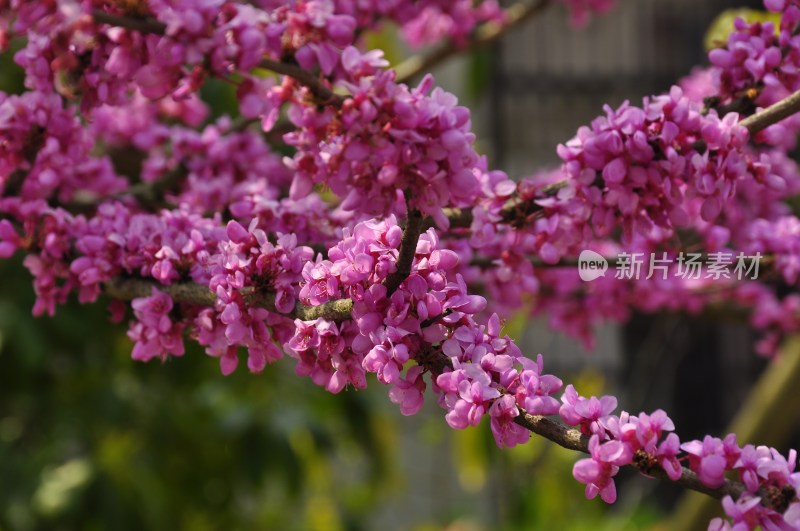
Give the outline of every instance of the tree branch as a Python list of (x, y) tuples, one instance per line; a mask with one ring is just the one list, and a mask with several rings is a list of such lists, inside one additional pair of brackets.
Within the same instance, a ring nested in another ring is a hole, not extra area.
[[(800, 112), (800, 90), (778, 102), (742, 120), (739, 124), (747, 129), (751, 137), (760, 131), (788, 117)], [(507, 201), (502, 210), (502, 220), (508, 223), (523, 222), (528, 217), (542, 210), (540, 206), (535, 203), (536, 199), (524, 201), (518, 198), (512, 198)], [(469, 228), (473, 220), (472, 211), (455, 208), (445, 209), (445, 213), (450, 221), (450, 228)], [(554, 196), (563, 188), (567, 187), (571, 181), (566, 179), (546, 186), (540, 192), (546, 196)], [(428, 221), (432, 227), (432, 221)]]
[[(519, 198), (512, 198), (507, 201), (501, 210), (501, 217), (504, 222), (508, 223), (521, 222), (525, 220), (530, 216), (536, 214), (544, 209), (534, 201), (543, 197), (540, 197), (532, 199), (526, 200)], [(449, 221), (451, 229), (458, 228), (468, 228), (471, 226), (473, 219), (472, 211), (467, 209), (453, 208), (444, 208), (445, 214)], [(540, 190), (540, 194), (546, 197), (551, 197), (556, 195), (558, 191), (566, 187), (570, 184), (570, 180), (564, 180), (545, 186)], [(434, 222), (427, 218), (423, 230), (434, 226)]]
[(499, 40), (508, 32), (534, 17), (551, 3), (550, 0), (536, 0), (531, 3), (519, 2), (506, 9), (507, 19), (502, 22), (487, 22), (477, 28), (466, 44), (459, 45), (451, 41), (426, 54), (420, 54), (409, 57), (395, 67), (397, 83), (407, 83), (442, 62), (457, 54), (485, 47)]
[[(201, 305), (206, 306), (214, 306), (217, 299), (216, 295), (206, 286), (190, 282), (183, 282), (166, 285), (159, 284), (154, 281), (132, 278), (118, 278), (109, 281), (104, 284), (105, 293), (113, 298), (128, 301), (138, 298), (151, 296), (153, 286), (170, 296), (175, 302)], [(279, 312), (275, 307), (275, 294), (259, 292), (252, 288), (247, 288), (241, 291), (247, 303), (266, 309), (274, 313), (307, 321), (323, 318), (334, 321), (342, 321), (350, 318), (353, 304), (351, 300), (345, 299), (330, 301), (318, 306), (307, 306), (297, 303), (293, 311), (286, 314)]]
[(166, 31), (167, 25), (151, 17), (145, 18), (137, 18), (130, 16), (121, 16), (115, 15), (99, 10), (92, 11), (92, 18), (98, 23), (129, 29), (146, 34), (158, 34), (163, 35)]
[(800, 111), (800, 91), (798, 91), (771, 106), (744, 119), (739, 124), (747, 128), (751, 136), (764, 129)]
[(420, 235), (423, 229), (423, 218), (419, 210), (409, 209), (408, 219), (402, 237), (396, 267), (396, 271), (388, 276), (383, 282), (387, 289), (387, 294), (390, 295), (395, 292), (402, 283), (410, 274), (412, 265)]
[(290, 63), (268, 59), (263, 59), (259, 65), (260, 67), (274, 72), (280, 74), (289, 76), (308, 88), (316, 98), (318, 103), (322, 105), (329, 105), (340, 107), (346, 98), (335, 93), (321, 81), (321, 79), (309, 71)]
[[(569, 428), (561, 423), (542, 416), (528, 414), (520, 409), (522, 413), (513, 420), (516, 424), (567, 449), (589, 454), (588, 445), (589, 439), (578, 430), (573, 428)], [(631, 464), (646, 475), (675, 484), (681, 487), (703, 493), (719, 500), (728, 495), (736, 499), (745, 491), (745, 486), (739, 482), (728, 480), (719, 488), (710, 488), (702, 483), (695, 472), (683, 466), (681, 478), (676, 481), (671, 480), (663, 469), (657, 466), (645, 471), (640, 465)]]
[[(216, 301), (216, 295), (207, 287), (192, 283), (178, 283), (170, 285), (159, 285), (152, 281), (130, 278), (124, 279), (118, 278), (105, 283), (105, 291), (110, 296), (124, 300), (150, 296), (154, 286), (171, 296), (174, 301), (209, 306), (213, 306)], [(529, 414), (520, 408), (520, 414), (513, 420), (518, 425), (567, 449), (589, 454), (588, 444), (589, 439), (579, 431), (547, 417)], [(634, 463), (630, 464), (644, 474), (719, 499), (729, 495), (736, 499), (746, 491), (745, 486), (740, 482), (728, 480), (719, 488), (711, 488), (703, 484), (695, 473), (683, 466), (681, 479), (673, 482), (660, 466), (649, 466), (645, 464)], [(350, 318), (352, 310), (352, 301), (347, 298), (326, 303), (316, 307), (310, 307), (298, 304), (288, 316), (296, 317), (305, 320), (313, 320), (319, 318), (340, 321)], [(437, 348), (434, 348), (417, 357), (418, 362), (435, 373), (441, 373), (450, 363), (450, 359)], [(277, 313), (274, 304), (274, 296), (257, 292), (250, 288), (242, 291), (247, 301), (255, 305)], [(762, 505), (774, 509), (772, 500), (766, 496), (762, 496)]]
[(150, 280), (117, 277), (104, 283), (104, 290), (106, 294), (116, 299), (128, 301), (138, 298), (151, 296), (153, 286), (167, 294), (176, 302), (195, 304), (206, 306), (213, 306), (216, 300), (216, 296), (208, 287), (193, 283), (176, 283), (168, 285), (162, 285)]

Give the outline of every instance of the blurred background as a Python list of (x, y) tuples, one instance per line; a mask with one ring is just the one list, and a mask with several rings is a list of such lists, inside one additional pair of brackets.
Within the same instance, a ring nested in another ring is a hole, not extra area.
[[(18, 258), (0, 262), (0, 530), (142, 529), (411, 530), (622, 530), (671, 528), (668, 518), (680, 492), (639, 477), (622, 476), (620, 501), (614, 506), (584, 499), (583, 486), (572, 479), (571, 468), (578, 456), (539, 438), (513, 450), (498, 451), (487, 426), (458, 432), (448, 428), (438, 407), (430, 402), (418, 416), (403, 418), (379, 385), (334, 396), (294, 375), (290, 359), (269, 367), (259, 376), (241, 370), (222, 378), (216, 362), (191, 345), (185, 357), (146, 364), (132, 362), (124, 325), (109, 324), (104, 304), (61, 306), (55, 318), (31, 318), (33, 295), (29, 277)], [(619, 0), (619, 8), (580, 31), (570, 31), (565, 10), (554, 6), (492, 48), (465, 55), (436, 69), (437, 80), (475, 111), (475, 127), (492, 165), (520, 178), (557, 161), (554, 148), (610, 105), (660, 92), (704, 60), (703, 38), (714, 17), (732, 2), (720, 0)], [(506, 327), (531, 356), (543, 352), (547, 370), (574, 383), (583, 395), (615, 393), (627, 410), (664, 408), (669, 411), (684, 439), (723, 431), (764, 365), (752, 352), (752, 337), (744, 325), (677, 316), (637, 317), (627, 326), (602, 328), (593, 354), (547, 330), (545, 324), (519, 316)], [(0, 56), (0, 90), (20, 92), (21, 74), (7, 54)], [(230, 108), (230, 87), (210, 81), (203, 94), (218, 114)], [(397, 62), (404, 54), (390, 28), (371, 39)]]

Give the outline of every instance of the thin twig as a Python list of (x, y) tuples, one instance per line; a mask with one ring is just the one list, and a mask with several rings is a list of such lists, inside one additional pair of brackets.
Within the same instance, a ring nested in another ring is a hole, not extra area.
[[(129, 301), (138, 298), (151, 296), (153, 287), (170, 296), (175, 302), (201, 305), (206, 306), (214, 306), (217, 299), (216, 295), (206, 286), (190, 282), (183, 282), (166, 285), (159, 284), (153, 281), (142, 279), (118, 277), (106, 282), (104, 286), (106, 294), (116, 299)], [(275, 306), (275, 295), (271, 293), (256, 292), (253, 288), (242, 290), (242, 294), (248, 304), (264, 308), (275, 313), (308, 321), (323, 318), (334, 321), (342, 321), (351, 318), (352, 301), (348, 299), (334, 300), (318, 306), (308, 306), (297, 303), (292, 312), (286, 313), (279, 312)]]
[[(512, 198), (507, 201), (501, 210), (501, 217), (504, 222), (511, 223), (518, 221), (523, 221), (532, 215), (543, 210), (541, 206), (536, 203), (537, 200), (555, 196), (561, 189), (565, 188), (570, 184), (570, 180), (563, 180), (543, 187), (539, 192), (539, 197), (528, 200), (524, 200), (519, 198)], [(443, 210), (450, 223), (450, 229), (468, 228), (471, 226), (473, 219), (472, 211), (467, 209), (451, 208), (447, 208)], [(424, 229), (435, 226), (433, 220), (427, 218)]]
[(550, 4), (550, 0), (537, 0), (532, 3), (520, 2), (513, 5), (506, 9), (506, 17), (504, 21), (493, 21), (487, 22), (478, 27), (468, 41), (460, 45), (451, 41), (426, 54), (415, 55), (408, 58), (395, 67), (397, 83), (407, 83), (442, 62), (460, 53), (485, 47), (502, 38), (506, 33), (531, 19)]
[(751, 136), (764, 129), (800, 111), (800, 90), (765, 109), (742, 120), (739, 125), (747, 128)]
[[(568, 449), (589, 454), (588, 444), (589, 439), (578, 430), (564, 425), (559, 422), (543, 416), (531, 415), (523, 411), (513, 420), (516, 424), (561, 446)], [(696, 473), (683, 466), (681, 478), (676, 481), (672, 481), (661, 467), (656, 467), (642, 472), (649, 476), (675, 484), (681, 487), (699, 492), (718, 499), (729, 495), (736, 499), (745, 491), (745, 486), (739, 482), (728, 480), (719, 488), (712, 488), (705, 485), (700, 481)]]
[(95, 22), (117, 27), (127, 28), (141, 33), (150, 34), (164, 34), (167, 29), (167, 25), (151, 17), (145, 18), (138, 18), (130, 16), (120, 16), (107, 13), (99, 10), (92, 11), (92, 16)]
[(289, 76), (308, 88), (316, 98), (319, 105), (329, 105), (339, 107), (342, 105), (346, 98), (333, 92), (330, 88), (325, 85), (319, 77), (297, 65), (285, 62), (268, 59), (261, 59), (260, 67), (280, 74)]
[[(297, 65), (286, 62), (264, 58), (259, 66), (270, 71), (291, 77), (309, 88), (320, 104), (327, 105), (341, 106), (345, 98), (334, 93), (331, 89), (324, 85), (318, 77)], [(164, 35), (167, 29), (165, 24), (153, 18), (137, 18), (129, 16), (119, 16), (97, 10), (92, 13), (93, 18), (96, 22), (129, 29), (144, 33)]]
[(388, 276), (383, 282), (387, 289), (387, 294), (390, 295), (396, 291), (402, 283), (410, 274), (412, 265), (420, 235), (423, 229), (423, 217), (419, 211), (414, 209), (410, 209), (407, 222), (402, 237), (396, 267), (396, 271)]

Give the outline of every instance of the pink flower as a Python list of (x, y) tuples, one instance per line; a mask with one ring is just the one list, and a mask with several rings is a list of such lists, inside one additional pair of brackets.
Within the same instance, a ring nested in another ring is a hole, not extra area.
[(620, 441), (611, 441), (601, 444), (597, 434), (591, 436), (589, 443), (590, 458), (578, 460), (573, 467), (573, 475), (577, 481), (587, 484), (585, 494), (588, 499), (592, 499), (600, 494), (601, 499), (607, 503), (613, 503), (616, 499), (616, 489), (613, 479), (621, 465), (625, 465), (631, 463), (632, 455)]
[(710, 487), (717, 488), (724, 484), (725, 480), (724, 474), (726, 470), (731, 468), (739, 458), (740, 451), (736, 445), (735, 436), (731, 433), (724, 441), (707, 435), (703, 441), (690, 441), (681, 445), (681, 449), (689, 454), (690, 468), (697, 473), (701, 482)]
[(16, 250), (21, 246), (21, 239), (9, 221), (3, 218), (0, 222), (0, 258), (8, 258), (13, 255)]
[(603, 429), (599, 426), (598, 421), (612, 413), (617, 408), (617, 399), (612, 396), (604, 396), (599, 399), (593, 396), (588, 399), (579, 395), (570, 383), (561, 398), (562, 404), (557, 412), (568, 425), (580, 426), (582, 431), (587, 435), (594, 433), (602, 435)]
[(476, 365), (472, 364), (465, 364), (463, 368), (457, 369), (452, 373), (444, 373), (437, 378), (437, 385), (446, 393), (444, 399), (445, 404), (448, 410), (446, 417), (448, 424), (455, 429), (463, 429), (470, 425), (476, 426), (484, 415), (491, 400), (500, 396), (500, 392), (491, 385), (491, 377)]
[(135, 342), (132, 358), (141, 361), (148, 361), (155, 357), (166, 359), (167, 355), (181, 356), (184, 354), (183, 335), (184, 324), (179, 322), (174, 324), (169, 314), (173, 308), (173, 301), (168, 295), (154, 288), (150, 297), (134, 299), (131, 303), (138, 322), (133, 323), (127, 335)]
[(422, 376), (422, 367), (418, 366), (414, 366), (409, 368), (405, 377), (400, 377), (394, 384), (389, 393), (390, 400), (394, 403), (399, 404), (402, 415), (412, 415), (417, 413), (421, 408), (424, 402), (423, 394), (426, 386)]
[(680, 448), (680, 442), (678, 436), (674, 433), (670, 433), (659, 445), (656, 454), (659, 463), (666, 472), (668, 476), (671, 480), (676, 481), (682, 476), (682, 467), (678, 459)]
[(526, 429), (516, 424), (513, 420), (520, 414), (513, 396), (508, 395), (504, 395), (493, 402), (489, 410), (491, 421), (490, 426), (496, 443), (499, 448), (507, 447), (510, 448), (520, 444), (527, 442), (530, 437), (530, 432)]

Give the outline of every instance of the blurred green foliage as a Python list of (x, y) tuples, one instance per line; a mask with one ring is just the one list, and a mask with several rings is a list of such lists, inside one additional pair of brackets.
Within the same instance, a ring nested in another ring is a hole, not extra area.
[(762, 10), (758, 10), (746, 8), (732, 8), (722, 12), (714, 19), (706, 32), (704, 39), (704, 48), (708, 51), (714, 48), (723, 46), (727, 43), (729, 35), (734, 29), (734, 23), (737, 18), (741, 18), (749, 23), (762, 22), (769, 22), (773, 23), (777, 35), (780, 23), (780, 13), (775, 13)]
[[(404, 493), (416, 488), (406, 469), (419, 455), (399, 455), (398, 438), (406, 422), (388, 402), (383, 387), (375, 385), (365, 392), (346, 391), (335, 396), (294, 375), (290, 359), (269, 367), (259, 376), (240, 370), (229, 377), (220, 376), (217, 363), (191, 344), (185, 357), (144, 364), (132, 361), (124, 325), (109, 324), (104, 304), (81, 306), (71, 301), (53, 318), (33, 318), (30, 314), (33, 297), (27, 272), (14, 260), (0, 263), (2, 294), (0, 301), (0, 529), (22, 530), (163, 529), (215, 530), (220, 529), (341, 530), (373, 529), (375, 512), (404, 499)], [(418, 431), (418, 446), (433, 451), (444, 446), (452, 459), (436, 466), (453, 475), (463, 495), (443, 498), (441, 510), (435, 516), (415, 517), (414, 507), (400, 508), (401, 516), (392, 529), (461, 529), (454, 522), (473, 522), (473, 529), (524, 530), (546, 523), (548, 529), (642, 529), (655, 515), (647, 510), (610, 518), (606, 505), (582, 498), (583, 487), (570, 477), (575, 455), (539, 438), (513, 450), (498, 450), (487, 426), (455, 432), (447, 427), (440, 411), (432, 412)], [(492, 501), (488, 512), (480, 510), (474, 501), (485, 496)], [(581, 386), (591, 391), (593, 384), (590, 378)]]
[[(206, 358), (198, 348), (190, 348), (186, 356), (159, 363), (141, 364), (130, 361), (130, 345), (122, 326), (109, 324), (103, 304), (81, 306), (71, 303), (61, 308), (55, 318), (32, 319), (29, 310), (33, 301), (27, 273), (17, 263), (0, 263), (3, 282), (0, 316), (0, 529), (108, 529), (113, 522), (113, 529), (365, 529), (359, 516), (381, 496), (381, 487), (393, 480), (385, 440), (392, 430), (371, 408), (382, 403), (369, 393), (345, 392), (335, 398), (291, 373), (291, 363), (281, 363), (256, 376), (240, 370), (230, 377), (221, 378), (216, 361)], [(337, 468), (348, 470), (346, 474), (333, 474)]]

